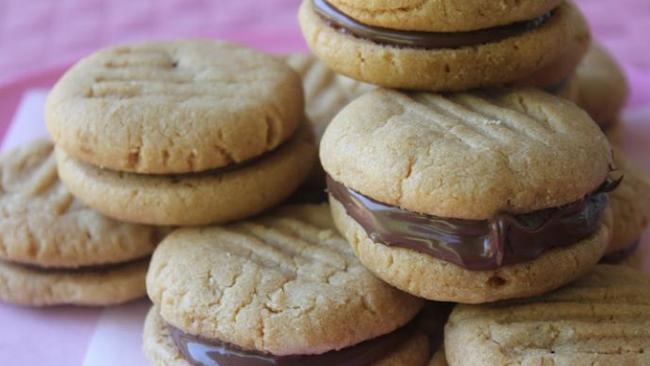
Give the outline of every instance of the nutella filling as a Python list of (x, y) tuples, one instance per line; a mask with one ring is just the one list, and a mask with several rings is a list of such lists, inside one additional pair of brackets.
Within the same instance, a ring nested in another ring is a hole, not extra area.
[(105, 273), (120, 269), (136, 263), (148, 263), (150, 256), (146, 256), (146, 257), (134, 259), (123, 262), (109, 263), (76, 267), (44, 267), (39, 265), (9, 261), (11, 263), (25, 268), (32, 271), (54, 274), (56, 273), (61, 274), (82, 274)]
[(515, 215), (506, 213), (500, 214), (489, 220), (470, 220), (439, 217), (412, 212), (378, 202), (348, 188), (328, 176), (327, 183), (329, 193), (342, 204), (348, 215), (360, 225), (374, 242), (390, 246), (411, 249), (454, 264), (469, 270), (490, 270), (504, 266), (533, 260), (549, 249), (571, 245), (588, 237), (598, 230), (608, 199), (607, 193), (615, 188), (621, 181), (608, 179), (592, 193), (577, 201), (560, 207), (544, 209), (528, 213)]
[(601, 257), (600, 263), (609, 264), (616, 264), (620, 263), (624, 261), (634, 254), (640, 245), (640, 241), (636, 241), (628, 246), (624, 248), (607, 254), (602, 258)]
[(366, 366), (389, 354), (403, 342), (416, 330), (415, 323), (411, 322), (405, 326), (385, 335), (345, 348), (316, 355), (298, 355), (278, 356), (262, 352), (242, 349), (237, 346), (216, 340), (210, 340), (188, 334), (179, 329), (169, 325), (170, 335), (173, 341), (185, 359), (193, 365), (200, 366), (265, 366), (269, 365), (282, 366), (329, 366), (333, 365), (344, 366)]
[(313, 9), (329, 26), (341, 32), (379, 44), (401, 47), (429, 49), (469, 47), (484, 44), (496, 42), (518, 35), (542, 26), (545, 22), (553, 16), (554, 10), (533, 19), (514, 23), (508, 25), (479, 30), (463, 32), (437, 32), (403, 31), (363, 24), (345, 14), (325, 0), (312, 0)]

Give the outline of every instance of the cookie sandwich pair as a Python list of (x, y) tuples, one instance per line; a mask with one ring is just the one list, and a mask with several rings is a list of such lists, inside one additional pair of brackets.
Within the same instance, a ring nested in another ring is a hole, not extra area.
[(607, 193), (618, 185), (611, 173), (612, 166), (611, 148), (605, 136), (587, 114), (568, 101), (534, 89), (494, 90), (440, 95), (416, 92), (401, 92), (381, 89), (366, 94), (345, 107), (328, 126), (321, 143), (320, 158), (328, 177), (327, 183), (334, 220), (362, 263), (383, 280), (409, 293), (432, 300), (468, 303), (481, 303), (510, 298), (538, 295), (569, 283), (587, 272), (602, 258), (611, 237), (611, 216)]
[(585, 51), (590, 39), (588, 26), (577, 8), (570, 2), (554, 0), (510, 2), (506, 4), (488, 1), (454, 2), (430, 2), (422, 4), (336, 0), (304, 0), (299, 11), (300, 24), (306, 41), (315, 54), (337, 72), (368, 83), (394, 88), (439, 91), (463, 90), (530, 81), (531, 85), (542, 86), (551, 89), (568, 81)]
[(307, 176), (315, 156), (313, 139), (303, 126), (305, 113), (300, 78), (282, 61), (252, 50), (222, 42), (194, 40), (136, 44), (104, 49), (80, 61), (61, 78), (48, 97), (46, 107), (46, 122), (57, 148), (57, 162), (61, 179), (75, 196), (91, 207), (108, 216), (125, 221), (161, 225), (198, 225), (236, 220), (261, 212), (285, 199)]
[[(147, 318), (144, 330), (144, 352), (154, 365), (347, 365), (351, 366), (388, 365), (420, 366), (426, 364), (439, 349), (444, 320), (429, 322), (427, 327), (421, 326), (421, 318), (416, 316), (423, 305), (423, 301), (398, 290), (377, 278), (358, 261), (347, 242), (337, 233), (327, 204), (282, 207), (270, 212), (267, 216), (222, 226), (180, 229), (169, 235), (154, 253), (147, 277), (147, 291), (154, 305)], [(437, 341), (429, 343), (429, 334), (438, 334)]]
[(46, 140), (37, 140), (0, 155), (0, 204), (2, 215), (0, 222), (0, 301), (23, 305), (54, 305), (65, 304), (88, 305), (106, 305), (120, 303), (145, 296), (145, 278), (149, 256), (163, 235), (163, 229), (119, 222), (102, 215), (84, 205), (67, 190), (58, 177), (52, 143)]

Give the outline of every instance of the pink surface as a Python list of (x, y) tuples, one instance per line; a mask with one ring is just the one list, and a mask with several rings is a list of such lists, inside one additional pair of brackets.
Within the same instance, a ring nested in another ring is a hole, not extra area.
[[(4, 135), (25, 90), (50, 85), (60, 75), (64, 66), (99, 47), (120, 42), (157, 38), (212, 37), (235, 41), (273, 52), (297, 51), (306, 49), (299, 32), (295, 15), (299, 0), (155, 0), (0, 0), (0, 138)], [(579, 0), (579, 4), (587, 15), (594, 29), (594, 35), (611, 49), (624, 66), (632, 87), (625, 139), (625, 149), (650, 172), (650, 108), (650, 87), (650, 61), (647, 38), (650, 33), (650, 2), (646, 0)], [(97, 365), (96, 358), (88, 358), (86, 352), (101, 315), (102, 310), (65, 307), (46, 309), (23, 309), (0, 304), (0, 321), (5, 331), (0, 334), (0, 365), (79, 365), (83, 363)]]
[(46, 364), (51, 366), (60, 365), (81, 365), (84, 357), (86, 348), (95, 329), (95, 325), (99, 315), (99, 310), (87, 308), (59, 307), (43, 309), (36, 309), (22, 308), (4, 304), (0, 304), (0, 323), (5, 331), (0, 336), (0, 365), (42, 365)]

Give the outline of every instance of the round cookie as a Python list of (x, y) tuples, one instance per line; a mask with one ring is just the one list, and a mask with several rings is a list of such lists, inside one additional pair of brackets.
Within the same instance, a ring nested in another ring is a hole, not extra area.
[[(342, 21), (334, 21), (332, 17), (327, 19), (315, 10), (317, 5), (321, 8), (328, 3), (323, 0), (304, 0), (299, 11), (299, 19), (303, 34), (309, 46), (316, 55), (335, 71), (355, 79), (385, 87), (437, 91), (452, 91), (506, 84), (521, 80), (559, 59), (573, 43), (567, 42), (567, 38), (583, 37), (586, 29), (584, 18), (572, 4), (563, 2), (550, 13), (545, 14), (548, 8), (544, 5), (534, 17), (540, 17), (525, 24), (519, 23), (502, 28), (482, 30), (479, 36), (471, 32), (447, 33), (410, 33), (401, 28), (372, 28), (368, 33), (368, 27), (340, 12), (335, 17)], [(413, 38), (423, 38), (423, 41), (413, 41)]]
[(478, 306), (460, 305), (455, 308), (445, 329), (445, 349), (449, 364), (456, 366), (523, 365), (650, 365), (650, 336), (647, 331), (650, 325), (650, 279), (643, 273), (621, 266), (598, 265), (591, 273), (568, 286), (543, 296), (513, 301)]
[(0, 210), (2, 214), (0, 222), (0, 260), (29, 264), (41, 267), (74, 268), (126, 262), (149, 256), (159, 241), (161, 234), (160, 230), (153, 227), (119, 222), (106, 217), (85, 206), (70, 194), (58, 178), (52, 143), (46, 140), (35, 140), (16, 149), (6, 152), (0, 156)]
[(582, 108), (587, 111), (603, 130), (607, 130), (618, 122), (619, 115), (625, 104), (629, 91), (625, 75), (623, 71), (614, 58), (600, 45), (592, 44), (586, 56), (577, 69), (577, 76), (579, 84), (579, 96), (577, 104)]
[(441, 95), (380, 90), (367, 93), (344, 108), (329, 125), (321, 142), (320, 159), (327, 174), (333, 216), (338, 228), (348, 240), (362, 263), (384, 280), (409, 293), (432, 300), (474, 303), (540, 294), (569, 282), (587, 271), (601, 258), (610, 236), (611, 219), (605, 192), (612, 188), (608, 178), (611, 160), (610, 147), (604, 135), (585, 113), (569, 101), (532, 89), (515, 89)]
[[(181, 359), (189, 356), (179, 346), (179, 339), (189, 339), (193, 342), (218, 344), (229, 349), (236, 347), (240, 354), (257, 354), (265, 357), (296, 356), (313, 357), (330, 351), (343, 352), (359, 342), (373, 342), (387, 336), (398, 335), (399, 342), (383, 349), (385, 358), (403, 359), (402, 363), (374, 361), (373, 365), (395, 364), (423, 365), (428, 357), (428, 344), (425, 336), (414, 329), (402, 335), (423, 304), (420, 300), (398, 291), (375, 277), (358, 262), (346, 242), (335, 232), (328, 205), (285, 206), (264, 217), (220, 227), (181, 229), (169, 235), (154, 253), (147, 277), (147, 291), (155, 306), (145, 325), (144, 349), (149, 359), (157, 365), (186, 365)], [(318, 364), (306, 359), (304, 364)]]
[(384, 28), (436, 32), (447, 32), (468, 31), (494, 27), (527, 20), (550, 11), (560, 4), (561, 0), (528, 0), (512, 2), (497, 2), (480, 0), (458, 1), (443, 0), (439, 1), (404, 0), (328, 0), (330, 4), (361, 23)]
[(147, 260), (141, 260), (112, 266), (72, 270), (66, 269), (43, 269), (32, 266), (27, 266), (0, 260), (0, 299), (6, 302), (22, 305), (38, 306), (71, 304), (76, 305), (110, 305), (117, 304), (143, 297), (146, 293), (145, 284), (145, 278), (147, 270)]
[(98, 166), (120, 171), (154, 174), (188, 173), (223, 167), (244, 162), (269, 152), (291, 137), (303, 118), (303, 100), (299, 77), (283, 61), (256, 51), (227, 43), (207, 40), (182, 40), (142, 43), (109, 47), (92, 54), (76, 64), (57, 82), (47, 99), (45, 114), (48, 129), (58, 147), (74, 158)]
[(626, 158), (622, 150), (614, 148), (613, 152), (615, 168), (622, 174), (623, 178), (618, 188), (609, 194), (611, 207), (613, 216), (612, 237), (603, 260), (616, 262), (624, 260), (627, 256), (632, 254), (639, 242), (642, 233), (650, 219), (650, 180), (647, 174)]
[(87, 205), (108, 216), (125, 221), (162, 225), (198, 225), (236, 220), (253, 215), (271, 207), (288, 197), (307, 178), (315, 157), (314, 139), (305, 131), (299, 131), (295, 136), (277, 149), (250, 163), (226, 169), (179, 175), (146, 175), (118, 172), (99, 168), (72, 158), (61, 149), (57, 149), (57, 163), (61, 178), (71, 192)]

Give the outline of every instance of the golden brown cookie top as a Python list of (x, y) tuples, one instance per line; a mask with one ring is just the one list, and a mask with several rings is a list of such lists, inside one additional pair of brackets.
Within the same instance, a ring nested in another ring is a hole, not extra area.
[(346, 241), (336, 233), (327, 204), (284, 207), (267, 216), (226, 226), (179, 230), (168, 236), (154, 253), (147, 279), (148, 293), (164, 320), (188, 333), (278, 355), (320, 353), (349, 346), (392, 331), (411, 320), (421, 307), (422, 302), (391, 287), (374, 276), (358, 262)]
[(532, 19), (548, 12), (557, 6), (562, 1), (558, 0), (534, 0), (512, 1), (476, 0), (326, 0), (331, 4), (349, 16), (364, 24), (393, 29), (435, 32), (451, 32), (468, 31), (489, 28)]
[(650, 364), (650, 335), (647, 330), (650, 326), (650, 280), (645, 274), (623, 266), (599, 265), (589, 274), (564, 288), (539, 297), (479, 306), (459, 305), (453, 311), (445, 331), (446, 354), (450, 364), (461, 366), (502, 365), (539, 365), (543, 364), (562, 365), (641, 365)]
[(0, 156), (0, 259), (46, 267), (69, 267), (90, 266), (128, 261), (148, 256), (153, 250), (162, 234), (154, 227), (122, 223), (104, 216), (87, 207), (71, 195), (59, 180), (51, 141), (36, 140)]
[(597, 188), (608, 175), (611, 156), (609, 145), (604, 135), (586, 114), (569, 101), (532, 89), (501, 90), (451, 94), (409, 93), (387, 90), (378, 90), (366, 94), (351, 103), (337, 115), (327, 129), (321, 142), (320, 158), (325, 171), (335, 180), (375, 200), (408, 210), (444, 217), (470, 219), (487, 219), (500, 212), (523, 213), (545, 208), (560, 206), (580, 199)]
[(206, 40), (186, 40), (144, 43), (110, 47), (96, 52), (77, 63), (59, 80), (48, 97), (45, 114), (48, 128), (56, 143), (70, 155), (91, 164), (116, 170), (143, 173), (160, 174), (193, 172), (222, 167), (251, 159), (275, 148), (291, 136), (299, 124), (303, 115), (302, 90), (299, 77), (282, 61), (254, 50), (226, 43)]

